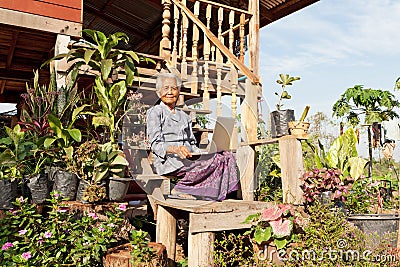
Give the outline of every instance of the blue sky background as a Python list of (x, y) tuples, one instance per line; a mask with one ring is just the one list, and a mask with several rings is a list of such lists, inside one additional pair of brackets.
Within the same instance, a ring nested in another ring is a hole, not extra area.
[[(289, 74), (293, 76), (300, 76), (301, 80), (294, 83), (288, 90), (293, 99), (284, 102), (284, 108), (294, 108), (297, 119), (307, 104), (311, 106), (309, 116), (321, 110), (331, 118), (333, 104), (347, 88), (360, 84), (367, 88), (391, 90), (398, 98), (400, 93), (393, 90), (395, 81), (400, 75), (400, 0), (322, 0), (265, 27), (261, 31), (261, 72), (265, 104), (263, 114), (267, 113), (269, 109), (274, 111), (277, 99), (273, 92), (281, 89), (276, 82), (279, 73)], [(367, 138), (362, 136), (359, 151), (361, 155), (367, 156)], [(397, 146), (395, 153), (398, 160), (399, 150)], [(334, 134), (338, 134), (338, 129), (332, 129)], [(379, 151), (374, 151), (374, 157), (378, 156)]]
[(346, 89), (360, 83), (368, 88), (393, 90), (395, 80), (400, 74), (399, 62), (400, 50), (400, 1), (394, 0), (381, 0), (377, 1), (365, 0), (322, 0), (316, 3), (267, 26), (261, 30), (261, 69), (264, 97), (269, 107), (274, 110), (277, 98), (273, 93), (281, 88), (275, 83), (279, 73), (287, 73), (293, 76), (300, 76), (301, 80), (294, 83), (289, 89), (293, 99), (285, 102), (285, 108), (294, 108), (298, 117), (307, 103), (311, 105), (310, 115), (322, 110), (330, 116), (332, 105)]

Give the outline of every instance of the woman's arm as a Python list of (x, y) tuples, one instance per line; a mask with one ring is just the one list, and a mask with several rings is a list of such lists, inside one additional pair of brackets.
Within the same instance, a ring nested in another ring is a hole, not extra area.
[(192, 156), (189, 150), (186, 146), (176, 146), (172, 145), (172, 146), (166, 144), (163, 137), (162, 130), (162, 124), (163, 122), (161, 118), (161, 112), (153, 108), (148, 111), (147, 116), (147, 133), (152, 151), (159, 157), (165, 159), (167, 154), (175, 154), (182, 158), (187, 158)]

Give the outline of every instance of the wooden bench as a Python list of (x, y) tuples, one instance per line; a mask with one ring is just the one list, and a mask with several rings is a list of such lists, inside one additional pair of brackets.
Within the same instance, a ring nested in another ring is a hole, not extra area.
[(214, 265), (214, 249), (215, 233), (219, 231), (250, 228), (251, 225), (242, 223), (249, 215), (254, 214), (265, 208), (269, 207), (273, 204), (266, 202), (236, 200), (225, 200), (221, 202), (196, 200), (184, 200), (172, 199), (160, 200), (152, 196), (148, 196), (156, 205), (155, 215), (157, 220), (156, 227), (156, 242), (163, 243), (166, 247), (169, 266), (175, 266), (176, 244), (176, 238), (177, 232), (176, 230), (177, 220), (183, 216), (187, 217), (189, 222), (188, 243), (188, 267), (208, 267)]

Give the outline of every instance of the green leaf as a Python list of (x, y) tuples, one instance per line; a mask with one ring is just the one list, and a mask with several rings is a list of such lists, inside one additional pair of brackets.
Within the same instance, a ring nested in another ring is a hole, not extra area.
[(73, 158), (73, 148), (72, 146), (68, 146), (70, 147), (63, 148), (67, 157), (68, 157), (68, 159), (72, 160)]
[(110, 118), (103, 116), (95, 116), (97, 117), (93, 117), (92, 122), (93, 126), (97, 127), (100, 126), (109, 126), (111, 125), (111, 121)]
[(120, 155), (119, 155), (109, 164), (114, 165), (123, 165), (127, 166), (128, 164), (128, 163), (125, 157), (124, 157)]
[(101, 62), (100, 66), (101, 70), (102, 77), (103, 81), (106, 81), (109, 76), (112, 69), (113, 62), (112, 59), (102, 59)]
[(57, 140), (54, 138), (48, 137), (50, 138), (46, 138), (44, 142), (44, 147), (47, 148), (51, 147), (51, 145)]
[(81, 142), (81, 133), (79, 129), (66, 129), (71, 137), (77, 142)]
[(96, 51), (92, 49), (86, 49), (84, 55), (84, 60), (87, 65), (91, 59), (92, 56)]
[(352, 157), (348, 159), (348, 164), (350, 168), (350, 176), (355, 180), (359, 179), (361, 175), (362, 175), (365, 167), (368, 162), (366, 159), (358, 157)]
[(268, 227), (264, 229), (260, 227), (257, 227), (254, 233), (254, 240), (259, 244), (260, 244), (265, 241), (265, 242), (269, 240), (271, 238), (272, 234), (272, 228), (270, 227)]
[(284, 238), (285, 239), (280, 239), (276, 238), (275, 237), (274, 242), (277, 248), (277, 250), (281, 250), (282, 249), (287, 245), (288, 241), (288, 240)]
[(69, 127), (69, 128), (72, 127), (72, 126), (76, 120), (78, 116), (86, 107), (90, 107), (90, 105), (89, 104), (85, 104), (81, 106), (74, 109), (72, 115), (71, 121)]

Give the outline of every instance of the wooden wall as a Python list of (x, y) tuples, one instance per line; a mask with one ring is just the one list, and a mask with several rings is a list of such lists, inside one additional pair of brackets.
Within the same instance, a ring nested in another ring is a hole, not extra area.
[(0, 8), (23, 12), (31, 14), (37, 15), (63, 20), (79, 23), (82, 23), (82, 10), (83, 0), (0, 0)]

